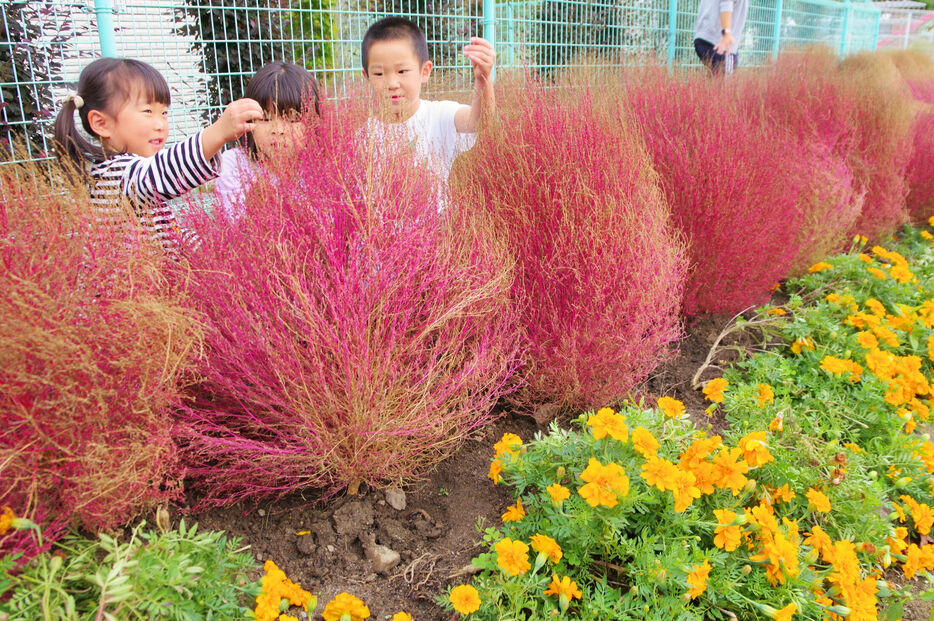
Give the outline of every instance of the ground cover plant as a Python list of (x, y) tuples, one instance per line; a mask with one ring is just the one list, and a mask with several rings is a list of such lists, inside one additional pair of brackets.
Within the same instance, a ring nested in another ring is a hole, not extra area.
[[(483, 620), (520, 616), (545, 617), (569, 611), (578, 618), (728, 618), (823, 619), (833, 614), (851, 619), (902, 618), (904, 606), (916, 597), (934, 601), (934, 546), (930, 537), (934, 519), (934, 444), (919, 428), (929, 422), (934, 333), (934, 256), (931, 232), (907, 229), (899, 252), (879, 246), (864, 249), (859, 237), (852, 252), (812, 265), (808, 275), (785, 285), (792, 298), (782, 307), (761, 309), (782, 341), (772, 350), (749, 357), (703, 385), (710, 412), (723, 408), (730, 426), (716, 436), (689, 423), (682, 402), (663, 396), (654, 408), (633, 402), (617, 412), (607, 408), (580, 416), (570, 430), (555, 427), (528, 443), (508, 432), (495, 446), (489, 477), (513, 489), (515, 502), (502, 516), (503, 525), (483, 529), (485, 552), (473, 560), (482, 573), (472, 586), (460, 585), (438, 599), (441, 604)], [(898, 582), (921, 577), (928, 583), (916, 594)]]
[(348, 487), (353, 494), (361, 483), (379, 485), (419, 475), (457, 448), (467, 435), (493, 418), (492, 409), (500, 395), (514, 388), (521, 351), (508, 295), (512, 279), (512, 263), (496, 243), (473, 234), (457, 206), (439, 194), (427, 169), (409, 167), (410, 156), (364, 139), (352, 122), (352, 111), (333, 109), (311, 145), (293, 158), (267, 162), (271, 179), (255, 184), (246, 200), (246, 215), (241, 219), (200, 217), (194, 223), (204, 242), (202, 252), (192, 258), (193, 274), (189, 282), (194, 307), (204, 314), (208, 328), (200, 374), (204, 377), (192, 402), (178, 415), (176, 431), (201, 506), (232, 503), (245, 498), (270, 498), (313, 487), (332, 493)]
[[(85, 190), (47, 184), (37, 168), (7, 166), (2, 172), (0, 196), (0, 419), (0, 504), (59, 532), (64, 524), (93, 530), (116, 526), (150, 508), (178, 497), (181, 474), (167, 410), (180, 402), (181, 387), (200, 334), (199, 325), (178, 288), (170, 285), (163, 275), (166, 259), (135, 231), (136, 224), (103, 226), (93, 212)], [(0, 551), (35, 551), (32, 541), (18, 533), (0, 536)]]
[(668, 357), (680, 334), (679, 312), (686, 268), (683, 243), (670, 226), (667, 207), (650, 159), (635, 128), (593, 88), (565, 83), (553, 88), (515, 77), (499, 88), (498, 107), (502, 118), (481, 137), (456, 179), (459, 202), (467, 206), (488, 238), (501, 240), (517, 267), (510, 295), (519, 317), (514, 329), (522, 336), (526, 349), (525, 386), (509, 397), (513, 406), (548, 417), (556, 411), (617, 401)]

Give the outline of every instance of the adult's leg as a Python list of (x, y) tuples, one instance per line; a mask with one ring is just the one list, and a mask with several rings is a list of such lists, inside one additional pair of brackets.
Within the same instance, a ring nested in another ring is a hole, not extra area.
[(695, 52), (703, 64), (710, 70), (713, 75), (722, 75), (725, 55), (719, 54), (714, 51), (714, 44), (699, 38), (694, 39)]

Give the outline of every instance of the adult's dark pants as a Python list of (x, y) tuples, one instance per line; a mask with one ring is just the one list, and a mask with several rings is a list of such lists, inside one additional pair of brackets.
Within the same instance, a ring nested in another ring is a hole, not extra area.
[(719, 75), (730, 74), (738, 65), (738, 54), (719, 54), (714, 51), (715, 44), (703, 39), (695, 38), (694, 44), (697, 55), (704, 65), (710, 70), (713, 75)]

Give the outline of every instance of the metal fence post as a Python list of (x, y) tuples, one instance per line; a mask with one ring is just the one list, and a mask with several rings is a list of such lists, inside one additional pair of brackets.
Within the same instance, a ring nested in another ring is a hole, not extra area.
[[(490, 42), (495, 48), (496, 44), (496, 31), (495, 27), (496, 15), (496, 4), (495, 0), (483, 0), (482, 6), (483, 18), (483, 38)], [(491, 77), (495, 79), (495, 64)]]
[(669, 22), (668, 33), (667, 63), (669, 68), (673, 66), (675, 58), (676, 48), (677, 24), (677, 0), (669, 0), (668, 7)]
[(774, 13), (775, 17), (775, 21), (773, 31), (772, 54), (772, 59), (775, 60), (778, 56), (780, 44), (781, 24), (783, 5), (783, 0), (776, 0), (776, 5)]
[(849, 32), (851, 25), (853, 8), (850, 0), (847, 0), (845, 6), (844, 18), (842, 27), (840, 47), (839, 48), (839, 53), (841, 57), (846, 55), (849, 45)]
[(114, 0), (94, 0), (94, 10), (96, 15), (99, 40), (102, 56), (109, 57), (114, 57), (117, 55), (116, 50), (116, 42), (113, 17), (114, 13)]
[(903, 49), (907, 49), (909, 46), (911, 34), (911, 30), (912, 16), (911, 12), (906, 12), (907, 19), (907, 23), (905, 25), (905, 34), (903, 42)]

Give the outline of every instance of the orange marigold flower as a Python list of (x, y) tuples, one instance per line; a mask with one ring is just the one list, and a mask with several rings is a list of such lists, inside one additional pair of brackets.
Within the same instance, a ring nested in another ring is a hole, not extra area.
[(391, 621), (413, 621), (411, 615), (403, 611), (401, 611), (394, 614)]
[(660, 445), (650, 431), (642, 427), (638, 427), (632, 431), (632, 438), (633, 448), (647, 459), (655, 456)]
[(757, 405), (761, 408), (774, 401), (774, 393), (772, 387), (767, 384), (757, 384)]
[(767, 613), (767, 616), (778, 621), (791, 621), (795, 612), (797, 612), (797, 607), (795, 603), (789, 603), (788, 605), (779, 610), (775, 610), (772, 614)]
[(808, 337), (798, 337), (792, 344), (790, 348), (793, 354), (798, 355), (805, 349), (809, 350), (813, 350), (817, 347), (813, 340)]
[(565, 500), (570, 497), (570, 490), (566, 487), (557, 483), (553, 483), (546, 488), (546, 490), (555, 505), (560, 506), (563, 502)]
[(820, 368), (833, 375), (843, 374), (849, 372), (851, 375), (850, 380), (854, 382), (859, 381), (861, 375), (863, 371), (862, 367), (857, 363), (851, 360), (838, 358), (831, 356), (825, 356), (820, 363)]
[(796, 497), (795, 491), (791, 490), (788, 484), (784, 484), (781, 486), (771, 490), (771, 495), (775, 502), (788, 502)]
[(576, 583), (566, 576), (560, 580), (557, 575), (553, 575), (552, 580), (548, 588), (543, 592), (547, 596), (558, 596), (559, 600), (559, 605), (564, 611), (568, 608), (570, 601), (576, 598), (579, 599), (583, 596)]
[(888, 277), (886, 273), (880, 269), (872, 267), (867, 268), (867, 272), (877, 279), (884, 280)]
[(863, 331), (857, 332), (857, 341), (860, 346), (865, 349), (874, 349), (878, 347), (878, 340), (871, 332)]
[(361, 621), (371, 616), (367, 606), (365, 606), (361, 600), (346, 592), (342, 592), (327, 604), (322, 614), (325, 621), (339, 621), (348, 614), (351, 621)]
[(494, 449), (496, 456), (498, 456), (509, 453), (514, 453), (524, 445), (521, 439), (518, 435), (511, 433), (504, 433), (500, 441), (494, 444)]
[(718, 487), (731, 489), (735, 497), (746, 483), (748, 478), (744, 475), (748, 472), (748, 463), (741, 459), (743, 449), (723, 447), (713, 460), (714, 464), (714, 484)]
[(604, 466), (594, 458), (590, 458), (588, 466), (579, 477), (587, 483), (577, 492), (593, 507), (602, 505), (612, 507), (618, 505), (618, 497), (627, 496), (629, 489), (629, 480), (624, 471), (618, 464), (612, 462)]
[(727, 391), (729, 383), (726, 379), (720, 377), (711, 380), (706, 383), (702, 391), (705, 396), (705, 399), (715, 403), (721, 403), (724, 401), (724, 397), (723, 393)]
[(703, 563), (694, 567), (687, 577), (687, 582), (691, 587), (688, 592), (692, 600), (697, 598), (706, 590), (707, 582), (711, 568), (709, 561), (706, 558)]
[(824, 270), (833, 269), (833, 265), (823, 261), (814, 264), (807, 269), (811, 273), (817, 273)]
[(920, 234), (921, 237), (928, 240), (934, 239), (934, 235), (933, 235), (929, 232), (925, 230), (922, 230)]
[(785, 310), (781, 308), (772, 308), (766, 311), (766, 313), (770, 315), (781, 316), (787, 314)]
[(651, 486), (655, 486), (662, 491), (674, 489), (678, 470), (677, 466), (666, 459), (654, 457), (650, 457), (642, 467), (641, 477)]
[(825, 300), (829, 303), (836, 303), (840, 301), (841, 297), (840, 295), (834, 292), (833, 292), (825, 296)]
[(809, 488), (806, 494), (806, 496), (810, 503), (818, 512), (825, 513), (829, 512), (831, 509), (831, 505), (827, 496), (823, 493), (813, 488)]
[(498, 460), (494, 459), (491, 463), (488, 473), (488, 477), (492, 480), (494, 484), (498, 484), (502, 470), (502, 466)]
[(769, 451), (766, 442), (766, 431), (751, 432), (738, 441), (738, 446), (743, 452), (743, 457), (749, 467), (754, 468), (775, 460)]
[(819, 525), (814, 525), (809, 534), (804, 537), (804, 544), (814, 549), (826, 560), (825, 554), (831, 551), (833, 547), (833, 542), (823, 529)]
[(874, 298), (868, 298), (863, 304), (875, 315), (879, 317), (884, 317), (887, 313), (885, 306), (878, 300)]
[(559, 544), (552, 538), (542, 534), (536, 534), (531, 537), (530, 541), (532, 549), (547, 558), (553, 563), (556, 564), (561, 560), (563, 553)]
[(528, 556), (529, 546), (522, 541), (505, 538), (495, 544), (494, 548), (497, 555), (497, 565), (509, 576), (524, 575), (531, 567)]
[(780, 432), (783, 431), (784, 413), (779, 412), (776, 416), (769, 424), (769, 431), (776, 431)]
[(515, 505), (510, 506), (502, 516), (502, 521), (505, 523), (522, 521), (521, 520), (525, 517), (526, 513), (521, 503), (521, 498), (518, 498)]
[(12, 509), (5, 505), (0, 511), (0, 535), (4, 535), (12, 526), (15, 515)]
[(717, 547), (729, 552), (736, 550), (742, 541), (742, 535), (741, 526), (737, 524), (733, 524), (737, 517), (736, 513), (727, 509), (715, 509), (713, 512), (718, 521), (718, 525), (715, 529), (715, 535), (714, 542)]
[(449, 597), (449, 601), (456, 612), (465, 615), (469, 615), (478, 610), (481, 604), (479, 593), (476, 588), (470, 585), (458, 585), (452, 589)]
[(693, 500), (701, 496), (701, 492), (696, 483), (696, 478), (691, 471), (677, 470), (672, 491), (675, 503), (674, 508), (676, 512), (682, 512), (693, 503)]
[(609, 408), (601, 408), (596, 414), (589, 417), (587, 422), (588, 426), (592, 426), (592, 432), (595, 439), (600, 440), (608, 435), (619, 442), (627, 442), (629, 431), (625, 423), (625, 417), (615, 412)]
[(682, 401), (666, 396), (658, 399), (658, 406), (664, 413), (668, 417), (673, 419), (680, 418), (684, 415), (685, 407)]

